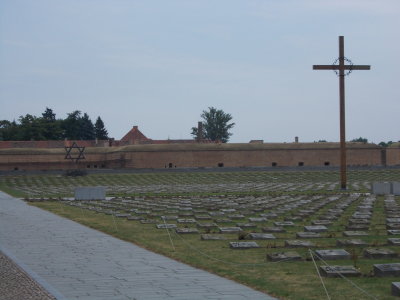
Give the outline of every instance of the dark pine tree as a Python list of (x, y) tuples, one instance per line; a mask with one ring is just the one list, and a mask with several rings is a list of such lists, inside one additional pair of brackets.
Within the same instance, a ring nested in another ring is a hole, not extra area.
[(81, 127), (81, 139), (84, 140), (94, 140), (95, 138), (95, 129), (93, 124), (87, 113), (84, 113), (83, 117), (80, 119)]
[(107, 140), (108, 138), (108, 133), (104, 125), (104, 123), (100, 117), (101, 116), (99, 116), (96, 121), (94, 127), (95, 131), (95, 135), (97, 139), (102, 140)]

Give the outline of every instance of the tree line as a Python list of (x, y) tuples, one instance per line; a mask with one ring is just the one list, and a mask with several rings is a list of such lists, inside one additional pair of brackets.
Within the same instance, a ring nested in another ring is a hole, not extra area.
[(28, 114), (19, 117), (18, 121), (0, 120), (0, 140), (7, 141), (45, 140), (61, 140), (65, 139), (74, 140), (92, 140), (96, 139), (103, 140), (108, 139), (108, 133), (102, 120), (99, 115), (94, 124), (87, 113), (82, 114), (82, 112), (78, 110), (68, 113), (66, 119), (57, 119), (55, 114), (52, 109), (46, 107), (46, 109), (40, 117), (35, 116)]

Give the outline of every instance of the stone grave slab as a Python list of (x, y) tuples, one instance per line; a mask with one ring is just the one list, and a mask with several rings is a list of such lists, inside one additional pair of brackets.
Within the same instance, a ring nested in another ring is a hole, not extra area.
[(74, 195), (75, 200), (85, 200), (83, 201), (92, 200), (106, 200), (106, 188), (101, 186), (97, 186), (99, 187), (79, 187), (75, 188)]
[(386, 222), (389, 223), (400, 223), (400, 217), (393, 217), (389, 218), (386, 218)]
[(300, 240), (286, 240), (285, 243), (285, 247), (290, 248), (309, 248), (317, 246), (312, 242), (310, 241)]
[(239, 227), (247, 229), (253, 229), (257, 228), (257, 225), (253, 223), (237, 223), (236, 226)]
[(281, 222), (274, 222), (274, 225), (280, 227), (290, 226), (294, 226), (295, 224), (291, 221), (285, 221)]
[(127, 218), (132, 215), (129, 214), (119, 213), (118, 213), (114, 215), (116, 216), (114, 217), (123, 218)]
[(237, 233), (242, 232), (242, 229), (239, 227), (219, 227), (219, 229), (220, 233), (229, 234)]
[(223, 218), (219, 219), (215, 219), (213, 220), (217, 223), (231, 223), (232, 221), (231, 219), (227, 218)]
[(351, 218), (348, 220), (349, 224), (363, 224), (368, 225), (370, 224), (370, 220), (366, 219), (353, 219)]
[(196, 220), (194, 219), (177, 219), (177, 222), (180, 223), (196, 223)]
[(400, 246), (400, 238), (388, 238), (388, 244), (391, 245), (396, 246)]
[(299, 221), (303, 220), (303, 218), (299, 216), (288, 216), (283, 219), (286, 221)]
[(224, 240), (228, 239), (226, 237), (222, 235), (208, 234), (201, 234), (201, 240)]
[(349, 225), (345, 226), (346, 230), (351, 231), (367, 230), (369, 229), (369, 225), (361, 224), (351, 224)]
[(392, 296), (395, 296), (400, 297), (400, 282), (392, 282), (391, 287), (391, 292)]
[(325, 220), (329, 220), (336, 221), (338, 218), (338, 216), (334, 215), (326, 215), (321, 218)]
[(211, 211), (213, 212), (209, 212), (209, 215), (213, 217), (218, 216), (222, 216), (226, 213), (219, 211)]
[(358, 236), (367, 236), (368, 234), (367, 232), (363, 231), (345, 231), (344, 230), (343, 235), (347, 237)]
[(255, 217), (250, 217), (249, 220), (251, 222), (266, 222), (267, 220), (267, 218), (259, 217), (261, 218)]
[(372, 193), (376, 195), (387, 195), (391, 194), (391, 186), (390, 182), (373, 182), (372, 185)]
[(197, 228), (177, 228), (175, 229), (176, 233), (181, 234), (198, 234), (199, 232)]
[(137, 216), (131, 216), (127, 217), (127, 220), (136, 221), (137, 221), (143, 220), (143, 217)]
[(378, 277), (383, 277), (400, 276), (400, 263), (390, 263), (386, 264), (375, 264), (373, 265), (374, 275)]
[(315, 250), (315, 252), (318, 256), (324, 260), (333, 260), (346, 259), (350, 259), (351, 257), (350, 253), (343, 249), (328, 249), (326, 250)]
[(221, 209), (220, 211), (224, 213), (229, 213), (236, 212), (236, 209), (230, 208), (226, 208), (228, 209)]
[(297, 252), (293, 251), (290, 251), (286, 252), (280, 252), (267, 254), (267, 258), (268, 260), (273, 262), (284, 261), (301, 261), (302, 259), (302, 258)]
[(262, 230), (263, 232), (268, 233), (283, 233), (287, 231), (284, 228), (280, 227), (263, 227)]
[(157, 224), (158, 222), (157, 220), (143, 219), (139, 221), (141, 222), (139, 223), (144, 224)]
[(400, 230), (396, 230), (394, 229), (392, 230), (387, 230), (388, 234), (391, 235), (400, 235)]
[(363, 241), (359, 239), (346, 239), (344, 240), (337, 240), (337, 245), (340, 246), (345, 246), (343, 247), (350, 246), (368, 246), (367, 242)]
[(329, 220), (315, 220), (311, 222), (313, 226), (314, 225), (331, 225), (333, 222)]
[(158, 229), (174, 229), (178, 226), (175, 224), (157, 224), (156, 227)]
[(258, 240), (268, 240), (275, 239), (275, 236), (273, 234), (263, 233), (249, 233), (248, 236), (249, 239)]
[(320, 233), (316, 232), (297, 232), (296, 235), (297, 238), (320, 238), (322, 237)]
[(304, 230), (310, 232), (325, 232), (329, 229), (326, 226), (322, 225), (314, 225), (310, 226), (304, 226)]
[(163, 219), (167, 221), (169, 220), (173, 220), (173, 221), (178, 219), (178, 216), (170, 215), (171, 216), (166, 215), (168, 216), (161, 216), (161, 219)]
[(394, 258), (398, 256), (396, 252), (390, 249), (378, 248), (369, 248), (364, 250), (364, 257), (369, 258), (378, 258), (376, 259), (383, 258)]
[(392, 182), (392, 194), (396, 195), (400, 195), (400, 182)]
[(354, 277), (361, 276), (361, 274), (355, 267), (350, 265), (340, 266), (334, 265), (336, 266), (320, 266), (320, 272), (322, 276), (327, 277), (341, 277), (340, 275), (347, 277)]
[(271, 213), (265, 213), (259, 215), (262, 217), (269, 218), (273, 219), (271, 218), (275, 218), (279, 216), (275, 213), (269, 212)]
[(232, 249), (239, 250), (246, 249), (259, 248), (260, 246), (255, 242), (230, 242), (230, 248)]
[(388, 223), (387, 225), (386, 223), (386, 228), (389, 229), (400, 229), (400, 223)]
[(234, 220), (243, 219), (246, 217), (242, 214), (235, 214), (233, 215), (229, 215), (228, 217)]

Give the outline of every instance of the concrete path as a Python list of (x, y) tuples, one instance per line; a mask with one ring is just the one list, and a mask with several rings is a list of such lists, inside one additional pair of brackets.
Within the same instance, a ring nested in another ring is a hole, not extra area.
[(131, 244), (29, 205), (22, 201), (0, 192), (0, 250), (13, 260), (33, 278), (58, 299), (105, 299), (109, 300), (128, 299), (193, 299), (275, 299), (267, 295), (231, 281), (153, 253)]

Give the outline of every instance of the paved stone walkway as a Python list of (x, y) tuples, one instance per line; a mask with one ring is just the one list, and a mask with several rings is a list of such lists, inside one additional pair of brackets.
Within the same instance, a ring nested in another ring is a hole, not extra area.
[(29, 205), (22, 201), (0, 192), (0, 250), (12, 259), (32, 277), (58, 299), (111, 299), (115, 300), (124, 299), (188, 299), (192, 300), (199, 299), (275, 299), (267, 295), (231, 281), (198, 269), (189, 266), (143, 249), (137, 246), (117, 239), (97, 231)]

